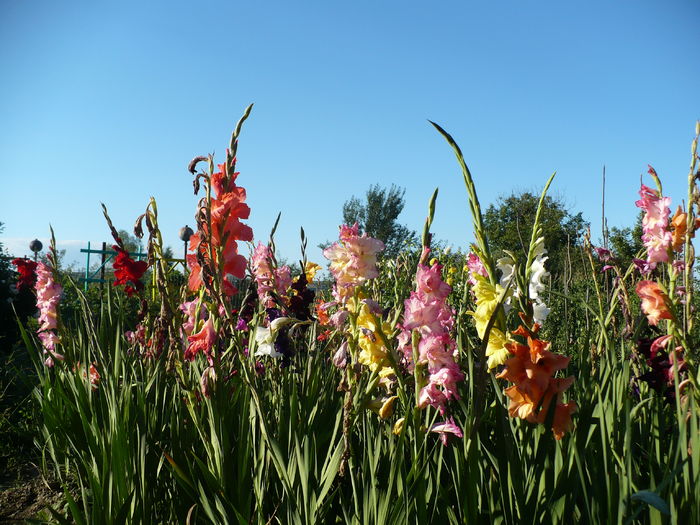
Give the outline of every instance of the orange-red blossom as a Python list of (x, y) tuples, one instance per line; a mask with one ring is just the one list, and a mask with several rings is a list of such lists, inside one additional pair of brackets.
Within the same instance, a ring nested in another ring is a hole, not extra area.
[(200, 231), (191, 236), (189, 249), (196, 253), (187, 255), (187, 262), (191, 271), (188, 283), (190, 290), (198, 290), (202, 285), (202, 271), (197, 254), (213, 267), (218, 267), (221, 261), (223, 268), (223, 290), (231, 296), (236, 290), (226, 277), (230, 276), (241, 278), (245, 276), (246, 259), (238, 253), (237, 241), (251, 241), (253, 237), (252, 229), (240, 221), (249, 217), (250, 209), (245, 203), (246, 195), (245, 189), (234, 184), (238, 173), (233, 173), (230, 177), (226, 177), (225, 165), (221, 164), (218, 172), (211, 175), (211, 183), (216, 195), (211, 200), (210, 214), (211, 218), (210, 224), (202, 222)]
[(574, 380), (573, 376), (566, 378), (554, 378), (553, 374), (558, 370), (564, 369), (568, 365), (570, 358), (553, 353), (548, 350), (550, 343), (536, 338), (529, 334), (521, 327), (513, 333), (527, 338), (527, 346), (516, 342), (505, 345), (513, 356), (505, 362), (505, 369), (496, 377), (512, 381), (514, 385), (506, 389), (505, 393), (510, 399), (508, 410), (511, 417), (518, 417), (533, 423), (544, 423), (553, 399), (556, 403), (552, 425), (552, 430), (556, 439), (561, 439), (571, 426), (571, 416), (577, 409), (577, 404), (573, 401), (561, 403), (561, 394), (569, 388)]

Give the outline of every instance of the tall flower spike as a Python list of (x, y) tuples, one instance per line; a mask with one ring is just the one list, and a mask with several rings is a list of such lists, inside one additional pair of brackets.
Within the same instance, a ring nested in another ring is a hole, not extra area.
[(642, 221), (643, 232), (642, 240), (647, 250), (647, 262), (652, 269), (660, 262), (669, 262), (669, 251), (672, 245), (673, 239), (672, 233), (668, 230), (671, 198), (663, 197), (656, 191), (642, 184), (639, 192), (641, 199), (635, 202), (636, 206), (644, 210), (645, 214)]
[[(430, 405), (439, 410), (441, 414), (446, 414), (446, 404), (452, 399), (459, 399), (457, 383), (464, 379), (464, 375), (455, 361), (456, 343), (451, 334), (454, 324), (454, 312), (446, 301), (451, 289), (442, 279), (441, 272), (442, 266), (435, 262), (429, 267), (419, 263), (416, 276), (416, 289), (404, 303), (404, 315), (402, 329), (398, 339), (408, 369), (418, 374), (416, 382), (423, 385), (418, 396), (418, 408), (424, 408)], [(413, 334), (418, 334), (418, 363), (414, 362)], [(421, 376), (423, 367), (427, 369), (427, 384)]]
[(37, 306), (39, 310), (39, 323), (38, 336), (44, 348), (43, 353), (48, 356), (45, 361), (45, 366), (52, 367), (54, 363), (53, 357), (63, 361), (63, 356), (55, 352), (56, 344), (60, 342), (60, 339), (56, 332), (58, 325), (58, 307), (63, 290), (60, 284), (55, 282), (54, 277), (53, 270), (43, 263), (39, 262), (36, 268), (36, 279), (35, 288), (37, 296)]

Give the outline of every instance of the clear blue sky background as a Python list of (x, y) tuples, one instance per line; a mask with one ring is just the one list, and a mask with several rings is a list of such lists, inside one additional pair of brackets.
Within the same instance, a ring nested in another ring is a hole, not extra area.
[(400, 220), (420, 231), (432, 189), (441, 188), (433, 231), (456, 247), (466, 247), (473, 238), (462, 177), (450, 149), (426, 121), (432, 119), (450, 131), (462, 147), (484, 206), (513, 190), (540, 189), (551, 171), (559, 172), (552, 189), (575, 211), (583, 211), (595, 233), (600, 231), (601, 170), (607, 165), (609, 225), (631, 225), (640, 177), (649, 162), (657, 169), (675, 206), (685, 195), (690, 144), (699, 110), (698, 28), (700, 5), (696, 1), (488, 2), (357, 1), (353, 2), (146, 2), (140, 1), (98, 2), (6, 0), (0, 1), (0, 177), (0, 221), (6, 224), (0, 239), (12, 253), (23, 255), (30, 238), (47, 239), (49, 222), (71, 259), (87, 241), (110, 240), (98, 203), (105, 202), (118, 228), (129, 229), (152, 195), (157, 198), (165, 241), (180, 252), (179, 227), (192, 223), (196, 200), (186, 168), (193, 156), (215, 152), (220, 161), (233, 127), (248, 102), (256, 105), (241, 137), (239, 152), (240, 184), (247, 189), (255, 238), (265, 240), (279, 210), (283, 214), (276, 241), (283, 257), (297, 261), (300, 225), (308, 232), (311, 258), (322, 262), (316, 244), (336, 237), (343, 202), (353, 195), (363, 195), (372, 183), (406, 187), (406, 206)]

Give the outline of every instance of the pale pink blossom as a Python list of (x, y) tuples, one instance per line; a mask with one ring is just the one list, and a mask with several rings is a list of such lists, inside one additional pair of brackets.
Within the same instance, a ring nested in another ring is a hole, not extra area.
[(451, 291), (451, 287), (442, 280), (441, 272), (442, 266), (438, 264), (435, 264), (430, 267), (423, 265), (419, 265), (416, 276), (417, 288), (417, 293), (425, 302), (444, 301)]
[(330, 321), (333, 326), (338, 329), (342, 327), (346, 320), (349, 314), (347, 310), (338, 310), (330, 317)]
[(674, 238), (669, 228), (670, 204), (672, 200), (668, 197), (661, 197), (658, 192), (642, 184), (639, 192), (641, 199), (635, 202), (636, 206), (646, 211), (642, 222), (643, 231), (642, 240), (647, 250), (647, 261), (652, 269), (660, 262), (669, 262), (669, 252)]
[(55, 352), (56, 344), (60, 343), (60, 339), (55, 331), (58, 327), (58, 307), (63, 289), (54, 279), (53, 270), (41, 262), (37, 264), (36, 271), (37, 279), (35, 285), (35, 289), (37, 297), (37, 307), (39, 310), (39, 322), (38, 337), (41, 342), (44, 349), (42, 353), (50, 355), (45, 359), (45, 364), (48, 368), (54, 366), (54, 358), (63, 360), (63, 356)]
[(335, 299), (344, 304), (352, 295), (355, 288), (369, 279), (375, 278), (379, 275), (376, 265), (378, 252), (382, 251), (385, 247), (382, 241), (369, 237), (365, 234), (359, 235), (359, 228), (356, 222), (353, 226), (341, 225), (340, 230), (339, 241), (323, 251), (323, 256), (331, 261), (330, 270), (336, 282), (333, 292)]

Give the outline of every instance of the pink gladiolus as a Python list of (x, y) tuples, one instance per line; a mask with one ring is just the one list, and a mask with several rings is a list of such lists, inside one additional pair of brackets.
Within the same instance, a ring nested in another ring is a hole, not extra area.
[(269, 247), (260, 242), (253, 252), (251, 259), (252, 272), (256, 282), (257, 286), (258, 297), (263, 305), (268, 308), (275, 307), (275, 302), (272, 295), (273, 292), (280, 296), (284, 295), (289, 287), (292, 283), (291, 272), (290, 268), (286, 265), (273, 269), (271, 265), (272, 257), (272, 253)]
[(433, 425), (429, 431), (440, 434), (440, 438), (445, 446), (448, 444), (448, 434), (451, 434), (458, 438), (462, 438), (463, 434), (461, 430), (452, 417), (449, 417), (446, 421)]
[(483, 277), (488, 277), (487, 271), (483, 263), (479, 257), (472, 252), (469, 252), (467, 260), (467, 267), (469, 271), (469, 275), (468, 282), (473, 286), (477, 284), (474, 275), (479, 275)]
[(441, 275), (441, 266), (436, 264), (429, 268), (429, 267), (419, 264), (416, 276), (418, 295), (427, 302), (431, 302), (444, 301), (451, 291), (451, 287), (443, 281)]
[(667, 197), (662, 197), (654, 190), (642, 184), (639, 194), (642, 198), (634, 203), (645, 212), (642, 223), (643, 229), (642, 241), (647, 249), (647, 262), (653, 267), (660, 262), (668, 262), (673, 239), (672, 233), (668, 230), (671, 198)]
[(365, 233), (360, 237), (358, 224), (356, 222), (352, 227), (345, 225), (340, 226), (340, 240), (324, 250), (323, 256), (331, 261), (330, 270), (336, 281), (333, 292), (337, 301), (344, 303), (351, 297), (355, 288), (369, 279), (375, 278), (379, 275), (376, 266), (377, 253), (385, 249), (384, 244), (379, 240), (369, 237)]
[(40, 326), (38, 332), (38, 336), (44, 348), (44, 354), (50, 354), (45, 361), (45, 365), (49, 367), (53, 367), (54, 363), (53, 357), (63, 361), (63, 356), (54, 352), (56, 344), (60, 342), (60, 338), (55, 332), (58, 326), (58, 307), (63, 289), (59, 284), (54, 281), (53, 270), (43, 263), (37, 263), (36, 270), (36, 279), (35, 288), (37, 296), (37, 306), (39, 310), (39, 320)]
[[(185, 335), (187, 336), (191, 335), (195, 327), (197, 319), (196, 318), (196, 313), (199, 303), (199, 298), (192, 301), (184, 302), (179, 305), (179, 309), (185, 314), (185, 319), (182, 325), (182, 329)], [(199, 319), (202, 319), (206, 312), (206, 308), (203, 304), (199, 309)]]
[(57, 329), (57, 308), (63, 290), (61, 286), (54, 281), (52, 270), (43, 263), (37, 263), (36, 273), (37, 277), (35, 286), (37, 297), (37, 306), (40, 312), (39, 318), (40, 328), (41, 331), (53, 329)]
[[(454, 359), (456, 344), (450, 333), (454, 326), (453, 310), (445, 303), (451, 289), (441, 278), (441, 265), (436, 263), (429, 267), (419, 264), (416, 276), (417, 290), (412, 292), (409, 298), (404, 301), (404, 313), (401, 332), (398, 337), (399, 347), (403, 352), (406, 365), (409, 370), (415, 371), (415, 364), (427, 365), (428, 380), (419, 393), (418, 408), (424, 408), (430, 405), (439, 410), (443, 415), (446, 411), (446, 405), (450, 400), (459, 398), (457, 383), (465, 378)], [(418, 363), (414, 363), (412, 334), (415, 330), (420, 335), (418, 346)]]

